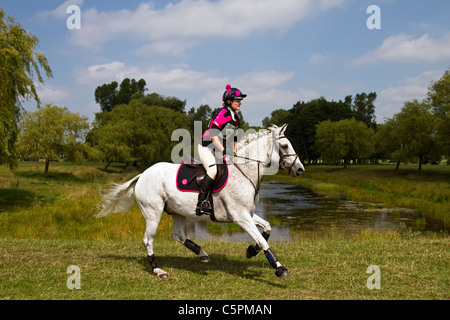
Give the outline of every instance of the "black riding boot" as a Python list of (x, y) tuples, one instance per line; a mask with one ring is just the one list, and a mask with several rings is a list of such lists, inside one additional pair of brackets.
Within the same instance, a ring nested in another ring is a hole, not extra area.
[(211, 178), (206, 174), (204, 178), (200, 187), (200, 191), (198, 197), (198, 201), (196, 209), (196, 215), (199, 216), (204, 214), (209, 215), (210, 213), (211, 208), (211, 204), (206, 200), (208, 195), (208, 193), (214, 182), (214, 179)]

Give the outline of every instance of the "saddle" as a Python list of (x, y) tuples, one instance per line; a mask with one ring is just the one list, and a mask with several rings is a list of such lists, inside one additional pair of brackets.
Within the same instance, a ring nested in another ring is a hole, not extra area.
[[(179, 167), (176, 177), (176, 185), (178, 190), (184, 192), (190, 192), (199, 193), (200, 188), (202, 181), (206, 174), (206, 171), (202, 164), (191, 160), (191, 163), (187, 163), (183, 162)], [(215, 222), (213, 201), (212, 194), (220, 191), (226, 186), (228, 179), (229, 174), (228, 167), (224, 158), (224, 163), (220, 164), (221, 163), (217, 164), (217, 174), (214, 183), (210, 192), (209, 192), (207, 200), (210, 202), (212, 208), (211, 213), (211, 219)]]

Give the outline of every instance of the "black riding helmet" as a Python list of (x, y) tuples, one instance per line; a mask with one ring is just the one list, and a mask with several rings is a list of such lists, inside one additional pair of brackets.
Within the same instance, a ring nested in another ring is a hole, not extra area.
[(232, 100), (240, 100), (244, 99), (247, 95), (248, 94), (243, 94), (240, 90), (236, 88), (232, 88), (230, 84), (229, 83), (226, 87), (226, 90), (223, 95), (223, 101)]

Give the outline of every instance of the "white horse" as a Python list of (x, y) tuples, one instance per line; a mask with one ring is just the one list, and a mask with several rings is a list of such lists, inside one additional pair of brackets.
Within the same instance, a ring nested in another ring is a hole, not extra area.
[[(271, 266), (276, 269), (275, 274), (279, 277), (285, 277), (289, 276), (287, 269), (279, 262), (267, 243), (271, 230), (270, 224), (254, 213), (255, 207), (257, 203), (260, 183), (266, 167), (271, 163), (286, 169), (291, 176), (298, 176), (304, 171), (304, 167), (289, 140), (283, 135), (287, 125), (280, 127), (274, 126), (263, 132), (251, 134), (238, 144), (236, 155), (226, 157), (229, 165), (229, 178), (225, 187), (219, 192), (213, 194), (215, 217), (218, 222), (234, 222), (243, 228), (257, 244), (247, 247), (247, 257), (252, 258), (262, 249)], [(143, 243), (147, 253), (153, 273), (162, 278), (168, 277), (167, 273), (158, 266), (153, 249), (154, 238), (164, 210), (173, 217), (173, 226), (172, 237), (199, 256), (201, 262), (209, 262), (209, 257), (202, 248), (186, 237), (185, 230), (186, 218), (201, 220), (211, 219), (207, 216), (196, 216), (195, 211), (198, 198), (197, 193), (179, 191), (176, 186), (176, 176), (179, 164), (161, 162), (150, 167), (145, 172), (122, 184), (117, 184), (105, 195), (97, 218), (105, 217), (114, 213), (129, 211), (134, 203), (133, 196), (133, 185), (136, 201), (146, 221), (146, 227)], [(257, 227), (263, 228), (262, 235)]]

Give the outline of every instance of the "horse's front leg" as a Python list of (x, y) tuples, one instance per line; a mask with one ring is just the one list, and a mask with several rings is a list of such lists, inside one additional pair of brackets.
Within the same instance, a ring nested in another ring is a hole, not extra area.
[[(265, 220), (258, 216), (258, 215), (254, 214), (253, 216), (253, 220), (256, 225), (263, 229), (262, 235), (265, 240), (268, 241), (271, 231), (271, 227), (269, 223)], [(257, 255), (261, 249), (262, 248), (258, 246), (258, 244), (254, 245), (250, 245), (247, 249), (246, 254), (247, 258), (251, 258)]]
[(256, 246), (262, 249), (271, 266), (276, 269), (275, 274), (279, 277), (288, 277), (289, 273), (287, 269), (280, 263), (273, 252), (268, 245), (267, 241), (259, 231), (255, 223), (251, 217), (249, 213), (241, 215), (240, 219), (234, 220), (234, 222), (241, 226), (256, 242)]

